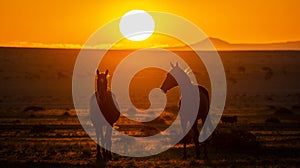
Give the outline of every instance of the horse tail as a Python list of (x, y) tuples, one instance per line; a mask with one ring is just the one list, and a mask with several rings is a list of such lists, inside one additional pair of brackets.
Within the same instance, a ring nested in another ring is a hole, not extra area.
[[(200, 96), (201, 97), (200, 100), (198, 116), (197, 118), (200, 119), (200, 117), (203, 123), (206, 119), (210, 108), (210, 102), (209, 93), (207, 89), (202, 86), (199, 85), (198, 87)], [(203, 99), (204, 97), (204, 101)]]
[(199, 85), (198, 88), (199, 88), (199, 92), (204, 94), (206, 97), (209, 103), (210, 101), (209, 94), (208, 90), (204, 87)]

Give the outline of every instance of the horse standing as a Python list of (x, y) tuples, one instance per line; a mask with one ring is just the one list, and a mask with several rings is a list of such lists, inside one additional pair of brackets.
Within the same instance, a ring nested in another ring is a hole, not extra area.
[[(95, 129), (96, 133), (97, 141), (97, 159), (111, 160), (112, 156), (112, 155), (110, 151), (111, 147), (111, 143), (112, 129), (114, 123), (119, 119), (120, 115), (120, 113), (114, 101), (112, 92), (108, 89), (108, 83), (107, 78), (108, 74), (108, 70), (105, 71), (105, 73), (100, 73), (97, 69), (96, 76), (96, 91), (92, 96), (90, 100), (90, 112), (91, 120)], [(101, 152), (101, 148), (99, 144), (99, 139), (101, 139), (102, 153)], [(108, 122), (103, 122), (106, 120)]]
[[(181, 123), (182, 128), (184, 132), (187, 126), (187, 123), (193, 124), (192, 127), (194, 134), (193, 140), (195, 145), (196, 153), (196, 157), (200, 159), (200, 146), (198, 141), (199, 135), (198, 124), (198, 120), (201, 119), (203, 125), (207, 119), (208, 127), (212, 128), (211, 127), (211, 122), (208, 116), (210, 102), (209, 101), (209, 95), (207, 89), (201, 86), (192, 84), (188, 76), (182, 69), (178, 67), (178, 62), (175, 67), (171, 62), (171, 67), (172, 67), (171, 71), (167, 74), (167, 76), (162, 85), (161, 88), (165, 93), (169, 90), (179, 85), (175, 79), (179, 79), (184, 80), (187, 85), (191, 85), (191, 87), (198, 87), (199, 91), (200, 100), (197, 118), (193, 123), (186, 117), (180, 113)], [(186, 159), (186, 137), (183, 138), (184, 145), (183, 158)], [(204, 142), (204, 157), (207, 158), (207, 153), (206, 142)], [(179, 105), (180, 108), (181, 103), (181, 99)]]

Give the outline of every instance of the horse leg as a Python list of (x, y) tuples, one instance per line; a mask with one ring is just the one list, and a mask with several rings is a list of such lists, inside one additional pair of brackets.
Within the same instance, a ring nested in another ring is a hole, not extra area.
[[(204, 159), (208, 159), (207, 151), (207, 147), (206, 140), (203, 142), (204, 152)], [(206, 134), (207, 134), (207, 127), (203, 126), (202, 129), (203, 127), (203, 133)], [(208, 123), (209, 124), (208, 127), (212, 127), (210, 126), (211, 122), (210, 119)]]
[(183, 149), (183, 159), (185, 160), (187, 158), (186, 154), (187, 156), (186, 151), (186, 140), (187, 134), (183, 139), (184, 148)]
[(111, 138), (112, 134), (112, 128), (111, 126), (107, 126), (106, 131), (106, 136), (105, 134), (106, 138), (105, 136), (106, 140), (106, 150), (107, 148), (106, 153), (107, 159), (110, 160), (112, 159), (111, 146), (112, 142)]
[(194, 133), (194, 137), (193, 138), (195, 146), (196, 152), (196, 158), (199, 159), (200, 157), (200, 147), (198, 139), (199, 138), (199, 134), (198, 125), (197, 127), (198, 123), (197, 120), (196, 120), (193, 125), (192, 128)]
[[(209, 128), (211, 132), (212, 128), (212, 123), (209, 115), (207, 115), (204, 121), (204, 118), (200, 119), (202, 120), (202, 126), (203, 124), (202, 130), (203, 128), (203, 134), (206, 135), (207, 135), (208, 131)], [(207, 144), (205, 139), (203, 143), (204, 147), (204, 159), (208, 159), (207, 150)], [(206, 122), (206, 125), (203, 123)]]
[(207, 150), (207, 148), (206, 141), (203, 142), (204, 148), (204, 159), (208, 159)]
[(96, 155), (96, 159), (99, 160), (102, 158), (100, 149), (99, 140), (99, 134), (96, 130), (97, 144), (97, 148)]
[[(187, 138), (187, 134), (183, 137), (182, 141), (183, 139), (183, 159), (185, 160), (187, 157), (186, 146)], [(181, 120), (181, 125), (183, 133), (184, 135), (186, 132), (186, 127), (187, 123), (182, 116), (181, 117), (180, 115), (181, 119), (180, 122)]]
[(105, 161), (106, 159), (106, 152), (105, 147), (106, 143), (105, 145), (105, 139), (104, 130), (105, 126), (103, 126), (102, 125), (100, 134), (101, 136), (101, 142), (102, 156)]

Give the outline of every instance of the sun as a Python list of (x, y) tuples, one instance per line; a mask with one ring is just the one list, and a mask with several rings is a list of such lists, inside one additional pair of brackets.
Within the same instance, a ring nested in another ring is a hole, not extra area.
[(119, 24), (120, 31), (125, 38), (132, 41), (140, 41), (145, 40), (151, 36), (153, 34), (155, 26), (154, 20), (150, 14), (143, 10), (131, 10), (122, 16), (122, 17)]

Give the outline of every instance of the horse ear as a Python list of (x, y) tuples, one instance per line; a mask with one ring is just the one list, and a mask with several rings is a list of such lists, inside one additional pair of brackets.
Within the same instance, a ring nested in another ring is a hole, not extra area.
[(173, 66), (172, 62), (170, 62), (170, 66), (173, 68), (174, 68), (174, 64)]
[(108, 74), (108, 68), (105, 72), (105, 76), (109, 75)]
[(176, 62), (176, 67), (178, 67), (178, 62)]
[(98, 76), (99, 74), (99, 70), (97, 68), (96, 73)]

